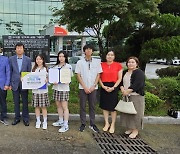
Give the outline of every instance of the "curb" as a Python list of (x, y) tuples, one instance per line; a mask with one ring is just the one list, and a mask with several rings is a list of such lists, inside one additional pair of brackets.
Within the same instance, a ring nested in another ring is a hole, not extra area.
[[(145, 116), (144, 119), (144, 123), (147, 124), (180, 124), (180, 118), (174, 118), (167, 116), (160, 117), (152, 116)], [(78, 121), (80, 121), (80, 118), (79, 114), (70, 114), (69, 120)], [(53, 120), (54, 121), (58, 119), (58, 114), (54, 114), (50, 113), (49, 115), (48, 113), (48, 118), (49, 120)], [(96, 115), (96, 121), (100, 122), (104, 122), (104, 120), (103, 115)], [(13, 113), (7, 113), (7, 114), (10, 119), (13, 119), (15, 114)], [(29, 113), (30, 117), (30, 119), (35, 119), (35, 113)], [(117, 121), (120, 120), (120, 116), (118, 114), (117, 118)], [(87, 120), (89, 119), (89, 115), (87, 115)]]

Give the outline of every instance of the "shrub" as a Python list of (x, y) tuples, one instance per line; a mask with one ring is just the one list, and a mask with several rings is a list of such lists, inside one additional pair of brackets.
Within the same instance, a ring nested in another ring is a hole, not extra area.
[(155, 111), (158, 111), (160, 107), (164, 104), (165, 101), (162, 100), (157, 96), (149, 92), (146, 92), (145, 97), (145, 114)]
[(160, 77), (174, 77), (178, 76), (178, 75), (180, 72), (180, 66), (176, 67), (171, 66), (171, 67), (164, 68), (158, 69), (156, 70), (156, 74)]
[(156, 88), (152, 83), (147, 80), (145, 82), (145, 91), (151, 92), (152, 93)]
[(168, 78), (164, 78), (160, 79), (157, 86), (159, 90), (159, 96), (161, 99), (165, 99), (166, 100), (171, 101), (176, 94), (177, 96), (178, 91), (177, 93), (178, 85), (178, 83), (176, 79), (177, 78), (172, 78), (166, 77)]

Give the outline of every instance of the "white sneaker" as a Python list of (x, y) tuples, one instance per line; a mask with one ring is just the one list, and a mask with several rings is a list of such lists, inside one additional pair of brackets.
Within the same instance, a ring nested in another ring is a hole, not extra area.
[(63, 126), (64, 123), (59, 121), (59, 120), (53, 123), (51, 124), (56, 127), (59, 126)]
[(43, 125), (42, 127), (45, 131), (47, 128), (47, 122), (43, 122)]
[(61, 133), (63, 133), (69, 130), (69, 127), (68, 126), (64, 126), (60, 128), (59, 131)]
[(36, 129), (40, 128), (41, 122), (36, 122), (36, 124), (35, 128), (38, 128)]

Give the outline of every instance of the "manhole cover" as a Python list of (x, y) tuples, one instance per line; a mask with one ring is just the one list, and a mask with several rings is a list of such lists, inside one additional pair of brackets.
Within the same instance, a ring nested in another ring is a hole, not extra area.
[(93, 137), (96, 141), (100, 148), (103, 154), (156, 154), (158, 153), (154, 150), (144, 142), (141, 138), (137, 137), (136, 139), (131, 139), (129, 138), (125, 135), (118, 135), (106, 133), (93, 133)]

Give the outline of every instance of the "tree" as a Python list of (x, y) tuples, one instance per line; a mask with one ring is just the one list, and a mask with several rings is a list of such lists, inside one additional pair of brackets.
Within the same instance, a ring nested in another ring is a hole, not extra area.
[[(153, 26), (156, 17), (159, 13), (158, 9), (158, 5), (160, 2), (160, 0), (143, 1), (139, 0), (130, 0), (128, 6), (128, 11), (124, 14), (116, 15), (120, 18), (119, 19), (110, 25), (109, 24), (107, 29), (106, 27), (106, 31), (104, 31), (105, 36), (109, 42), (110, 46), (112, 46), (116, 48), (117, 51), (119, 49), (115, 47), (118, 46), (120, 47), (119, 52), (122, 55), (126, 55), (126, 60), (128, 56), (136, 56), (140, 58), (142, 43), (143, 45), (148, 39), (149, 41), (152, 37), (153, 39), (153, 34), (151, 32), (152, 24)], [(141, 65), (141, 69), (145, 71), (146, 62), (143, 58), (141, 59), (140, 59)], [(124, 61), (124, 57), (120, 59)], [(121, 47), (119, 45), (121, 44)]]
[(126, 12), (127, 12), (127, 8), (129, 1), (127, 0), (110, 0), (112, 1), (106, 0), (66, 0), (62, 9), (60, 10), (56, 10), (55, 8), (54, 15), (55, 16), (59, 16), (59, 24), (68, 26), (68, 30), (73, 31), (73, 30), (79, 32), (84, 32), (86, 28), (91, 28), (94, 32), (95, 36), (98, 40), (99, 49), (101, 54), (103, 54), (103, 40), (102, 31), (105, 22), (110, 22), (114, 20), (118, 17), (116, 16)]
[(6, 23), (6, 30), (8, 30), (11, 35), (12, 33), (18, 35), (25, 35), (23, 31), (22, 32), (22, 28), (23, 24), (21, 22), (15, 21), (11, 21), (8, 23)]
[(179, 17), (180, 13), (180, 6), (179, 8), (180, 4), (180, 1), (178, 0), (163, 0), (161, 4), (159, 4), (159, 7), (158, 5), (160, 11), (162, 14), (166, 14), (170, 13), (174, 15), (178, 15)]
[[(173, 13), (171, 14), (162, 14), (158, 12), (158, 4), (161, 1), (148, 1), (149, 5), (144, 5), (148, 2), (144, 0), (143, 4), (138, 3), (141, 2), (137, 0), (132, 2), (132, 4), (128, 8), (128, 10), (126, 18), (121, 17), (119, 20), (108, 26), (108, 27), (104, 33), (106, 37), (109, 37), (108, 41), (110, 41), (110, 45), (116, 46), (119, 45), (123, 38), (125, 41), (124, 46), (124, 50), (126, 57), (131, 55), (139, 57), (141, 64), (141, 69), (145, 71), (146, 63), (152, 58), (165, 58), (169, 61), (175, 57), (179, 57), (179, 47), (180, 25), (180, 19), (178, 15), (179, 9), (174, 5), (180, 2), (174, 0), (173, 3), (170, 2), (165, 0), (159, 4), (161, 7), (160, 11), (166, 10), (166, 13)], [(149, 12), (148, 10), (149, 7)]]
[(175, 57), (179, 57), (180, 59), (180, 36), (173, 36), (171, 37), (164, 37), (160, 38), (152, 39), (144, 44), (142, 48), (141, 57), (145, 59), (147, 61), (152, 58), (153, 59), (158, 58), (156, 59), (161, 59), (161, 58), (169, 60), (171, 60)]
[(179, 45), (180, 39), (180, 18), (179, 16), (175, 16), (171, 14), (160, 14), (162, 15), (158, 16), (152, 28), (152, 32), (153, 36), (157, 36), (152, 39), (146, 42), (142, 45), (141, 57), (149, 61), (149, 59), (155, 59), (155, 58), (159, 59), (163, 58), (164, 59), (171, 60), (175, 57), (180, 57), (180, 43)]

